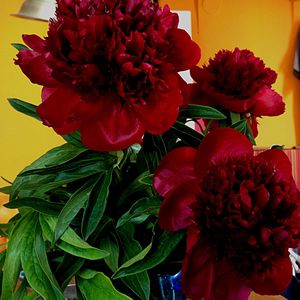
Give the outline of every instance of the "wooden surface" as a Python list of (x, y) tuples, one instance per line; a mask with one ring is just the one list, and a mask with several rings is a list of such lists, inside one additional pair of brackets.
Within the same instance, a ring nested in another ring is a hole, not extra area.
[(282, 296), (264, 296), (256, 294), (253, 292), (252, 292), (248, 300), (285, 300), (286, 298)]

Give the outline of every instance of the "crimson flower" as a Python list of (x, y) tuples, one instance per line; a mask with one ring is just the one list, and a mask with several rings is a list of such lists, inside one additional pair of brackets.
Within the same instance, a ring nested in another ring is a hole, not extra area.
[(171, 231), (187, 229), (187, 248), (182, 267), (182, 287), (187, 296), (192, 299), (219, 300), (247, 300), (251, 289), (260, 294), (281, 294), (290, 282), (292, 272), (288, 248), (295, 247), (300, 231), (300, 194), (292, 177), (291, 165), (286, 155), (280, 149), (269, 149), (254, 157), (252, 145), (245, 136), (231, 128), (219, 128), (206, 135), (197, 150), (190, 147), (177, 148), (168, 154), (162, 161), (154, 177), (154, 187), (164, 199), (159, 212), (159, 223), (162, 228)]
[(15, 62), (32, 82), (43, 86), (42, 102), (36, 110), (45, 124), (52, 127), (59, 134), (66, 134), (80, 130), (83, 143), (90, 149), (101, 151), (119, 150), (140, 142), (145, 131), (154, 134), (160, 134), (170, 128), (176, 119), (179, 107), (183, 105), (183, 95), (186, 91), (186, 83), (178, 76), (178, 71), (189, 69), (197, 63), (200, 57), (200, 49), (191, 39), (187, 32), (178, 28), (178, 15), (170, 12), (169, 7), (159, 8), (158, 4), (148, 0), (57, 0), (56, 19), (50, 20), (48, 34), (45, 40), (35, 35), (23, 35), (24, 41), (30, 49), (23, 49), (18, 54), (18, 58)]
[(256, 137), (258, 133), (257, 128), (257, 117), (266, 116), (276, 116), (282, 114), (285, 110), (285, 105), (281, 96), (272, 89), (272, 84), (276, 81), (277, 75), (272, 69), (266, 68), (264, 62), (258, 58), (249, 50), (241, 50), (237, 48), (234, 51), (222, 50), (217, 53), (214, 58), (209, 60), (209, 64), (200, 68), (196, 66), (191, 69), (191, 75), (196, 82), (195, 84), (191, 84), (191, 101), (198, 104), (222, 107), (230, 111), (244, 114), (251, 124), (253, 135)]

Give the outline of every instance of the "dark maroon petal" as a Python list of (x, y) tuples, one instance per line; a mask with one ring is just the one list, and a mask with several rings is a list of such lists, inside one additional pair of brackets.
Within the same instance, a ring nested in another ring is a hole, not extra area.
[(250, 294), (251, 290), (245, 283), (242, 275), (234, 271), (233, 269), (225, 259), (221, 260), (223, 261), (218, 262), (218, 269), (216, 278), (213, 289), (214, 297), (211, 298), (215, 300), (221, 299), (224, 300), (247, 300)]
[(122, 106), (118, 100), (114, 99), (108, 99), (111, 101), (98, 101), (103, 103), (95, 103), (95, 105), (91, 105), (91, 111), (94, 107), (94, 112), (99, 112), (99, 115), (86, 120), (82, 123), (81, 130), (82, 142), (90, 149), (98, 151), (114, 151), (127, 148), (128, 147), (135, 143), (141, 143), (142, 136), (144, 133), (144, 128), (137, 117), (134, 111), (130, 109), (127, 105)]
[(182, 288), (186, 296), (191, 299), (202, 299), (203, 297), (207, 300), (220, 300), (213, 297), (213, 289), (216, 273), (218, 269), (218, 266), (215, 259), (215, 251), (210, 245), (206, 244), (201, 244), (197, 243), (186, 255), (183, 261), (182, 266)]
[(160, 226), (162, 228), (169, 231), (176, 231), (187, 227), (192, 224), (194, 216), (194, 212), (192, 206), (196, 200), (196, 194), (199, 190), (198, 182), (195, 180), (183, 184), (166, 196), (159, 210), (158, 223)]
[(160, 163), (159, 167), (155, 172), (153, 183), (155, 190), (163, 197), (170, 193), (173, 193), (174, 190), (186, 182), (196, 179), (196, 175), (194, 169), (194, 162), (196, 154), (196, 150), (190, 147), (182, 147), (174, 150), (167, 154)]
[(175, 122), (178, 115), (179, 107), (183, 101), (183, 97), (179, 88), (178, 79), (179, 74), (176, 73), (166, 74), (164, 78), (165, 84), (167, 85), (164, 90), (153, 90), (147, 99), (145, 104), (141, 104), (134, 106), (139, 116), (140, 120), (144, 126), (146, 131), (153, 134), (160, 134), (168, 130)]
[(201, 55), (201, 51), (199, 47), (195, 42), (191, 40), (191, 38), (188, 33), (184, 30), (175, 28), (173, 28), (168, 31), (166, 39), (170, 42), (171, 47), (168, 53), (168, 61), (172, 63), (177, 71), (187, 70), (196, 65), (199, 61)]
[[(80, 103), (80, 95), (71, 90), (60, 87), (56, 89), (48, 89), (44, 88), (43, 95), (45, 97), (43, 102), (37, 107), (37, 112), (43, 121), (45, 125), (50, 126), (59, 134), (67, 134), (73, 132), (79, 128), (81, 121), (77, 119), (73, 112), (74, 108)], [(63, 105), (61, 104), (63, 101)]]
[(204, 92), (212, 99), (213, 103), (215, 103), (233, 112), (236, 112), (245, 113), (251, 110), (256, 101), (256, 98), (251, 98), (243, 99), (229, 95), (227, 95), (219, 91), (212, 86), (208, 84), (204, 84), (202, 87)]
[(31, 82), (37, 84), (49, 87), (53, 87), (58, 83), (54, 80), (51, 75), (52, 71), (47, 65), (47, 61), (44, 56), (37, 52), (30, 50), (22, 49), (17, 55), (18, 59), (15, 62), (15, 64), (19, 65), (24, 74), (29, 78)]
[(255, 116), (277, 116), (283, 114), (285, 110), (285, 104), (283, 101), (282, 96), (281, 96), (277, 93), (271, 89), (267, 87), (263, 87), (255, 96), (252, 97), (256, 99), (256, 100), (255, 104), (251, 111), (251, 114)]
[(45, 40), (34, 34), (30, 35), (23, 34), (25, 35), (22, 36), (23, 40), (27, 46), (36, 51), (43, 53), (45, 52), (46, 44)]
[(285, 153), (281, 150), (273, 148), (262, 152), (256, 157), (264, 158), (270, 165), (271, 163), (274, 168), (275, 173), (276, 171), (276, 177), (281, 180), (289, 182), (292, 178), (292, 168), (291, 163), (289, 159)]
[(273, 258), (272, 265), (268, 270), (261, 274), (260, 272), (256, 272), (252, 274), (248, 277), (249, 286), (257, 293), (263, 295), (278, 295), (283, 293), (288, 286), (291, 280), (292, 276), (292, 269), (291, 262), (288, 255), (285, 257), (281, 257)]
[(252, 145), (247, 138), (240, 132), (230, 128), (218, 128), (207, 135), (200, 144), (197, 154), (196, 159), (196, 169), (198, 177), (204, 176), (208, 169), (211, 164), (216, 164), (221, 161), (227, 158), (237, 158), (243, 156), (253, 156), (253, 150)]

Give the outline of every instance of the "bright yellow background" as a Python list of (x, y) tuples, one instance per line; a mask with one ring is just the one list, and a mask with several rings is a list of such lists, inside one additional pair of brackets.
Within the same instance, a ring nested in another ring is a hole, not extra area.
[[(300, 81), (294, 78), (292, 74), (293, 55), (296, 35), (300, 21), (300, 1), (282, 0), (253, 0), (249, 1), (233, 0), (160, 0), (161, 5), (168, 2), (173, 9), (187, 9), (192, 10), (193, 24), (193, 37), (199, 44), (202, 50), (202, 56), (200, 64), (204, 63), (220, 49), (247, 48), (263, 59), (267, 65), (278, 72), (278, 79), (274, 87), (277, 91), (283, 95), (286, 103), (286, 113), (280, 117), (270, 118), (266, 117), (261, 120), (260, 132), (257, 142), (259, 146), (269, 146), (274, 143), (289, 146), (300, 145)], [(47, 28), (47, 23), (15, 18), (10, 16), (11, 13), (16, 13), (22, 4), (22, 0), (1, 1), (0, 20), (0, 80), (1, 84), (0, 93), (0, 139), (1, 143), (0, 164), (0, 175), (12, 181), (20, 170), (46, 151), (54, 146), (64, 141), (51, 130), (38, 122), (15, 111), (7, 103), (6, 98), (19, 98), (36, 104), (40, 103), (40, 87), (33, 85), (12, 62), (17, 52), (9, 44), (13, 42), (21, 42), (21, 34), (26, 33), (35, 33), (39, 35), (45, 35)], [(195, 3), (198, 3), (199, 28), (197, 25)], [(0, 186), (7, 185), (0, 178)]]

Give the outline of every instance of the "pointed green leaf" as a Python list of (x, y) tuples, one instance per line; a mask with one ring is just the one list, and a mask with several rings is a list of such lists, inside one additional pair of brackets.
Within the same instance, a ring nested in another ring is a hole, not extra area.
[[(93, 247), (86, 242), (82, 239), (69, 227), (60, 238), (60, 240), (56, 243), (57, 247), (58, 247), (66, 252), (79, 257), (88, 259), (92, 260), (96, 260), (101, 259), (109, 255), (107, 251)], [(57, 222), (57, 218), (45, 215), (40, 215), (40, 222), (45, 239), (49, 241), (53, 241), (54, 230), (56, 226)]]
[(199, 144), (203, 138), (203, 137), (200, 133), (181, 122), (178, 121), (173, 125), (171, 130), (174, 131), (174, 132), (180, 140), (181, 140), (186, 144), (193, 147), (198, 147)]
[(147, 270), (156, 266), (163, 262), (172, 252), (178, 244), (182, 239), (185, 233), (181, 232), (168, 233), (170, 232), (163, 232), (158, 241), (156, 247), (152, 247), (152, 249), (148, 255), (144, 259), (133, 264), (126, 268), (119, 269), (113, 276), (114, 279), (120, 278), (126, 276), (136, 274), (143, 271)]
[(154, 215), (157, 216), (161, 204), (161, 200), (160, 197), (154, 197), (146, 197), (139, 200), (135, 202), (129, 210), (119, 218), (116, 228), (120, 227), (126, 223), (127, 222), (131, 222), (139, 224), (149, 217), (150, 215)]
[(111, 254), (110, 255), (104, 258), (105, 262), (112, 271), (114, 272), (118, 269), (119, 255), (120, 250), (119, 247), (118, 241), (115, 235), (111, 231), (108, 236), (106, 236), (100, 240), (100, 244), (99, 247), (104, 250)]
[[(130, 225), (128, 226), (124, 226), (118, 229), (118, 236), (120, 240), (120, 246), (123, 251), (122, 256), (122, 263), (128, 261), (142, 251), (142, 247), (140, 245), (133, 237), (134, 233), (132, 230), (133, 227)], [(127, 286), (141, 299), (148, 300), (150, 296), (150, 280), (147, 271), (129, 276), (123, 277), (121, 279), (123, 283)], [(117, 270), (112, 270), (115, 271)]]
[(230, 113), (231, 123), (232, 125), (240, 121), (241, 119), (241, 113), (231, 112)]
[(78, 213), (86, 204), (95, 185), (95, 180), (97, 180), (93, 177), (74, 193), (64, 207), (58, 217), (58, 219), (55, 230), (54, 237), (54, 241), (57, 241), (69, 226), (72, 221)]
[(213, 119), (215, 120), (226, 119), (226, 116), (215, 108), (208, 106), (189, 104), (186, 108), (181, 110), (180, 113), (180, 117), (186, 118), (197, 119)]
[(102, 272), (98, 272), (90, 270), (86, 270), (82, 272), (77, 277), (77, 283), (83, 297), (87, 300), (100, 300), (98, 299), (105, 300), (132, 300), (131, 298), (117, 291), (108, 277), (103, 274)]
[(19, 43), (12, 43), (11, 45), (17, 50), (19, 51), (25, 49), (29, 49), (27, 46)]
[(5, 207), (13, 209), (16, 208), (31, 208), (36, 211), (39, 212), (46, 214), (57, 216), (63, 207), (61, 204), (57, 203), (52, 203), (44, 200), (40, 198), (32, 197), (25, 197), (27, 198), (23, 198), (16, 200), (12, 201), (4, 205)]
[(39, 116), (36, 112), (36, 110), (37, 106), (26, 102), (19, 99), (13, 98), (9, 98), (8, 100), (11, 106), (16, 110), (26, 115), (41, 121), (40, 117)]
[(2, 283), (2, 287), (1, 300), (13, 300), (14, 296), (13, 296), (16, 285), (18, 280), (19, 274), (21, 267), (21, 260), (20, 258), (22, 250), (21, 248), (23, 236), (23, 230), (25, 226), (32, 218), (33, 214), (28, 214), (21, 218), (14, 227), (11, 233), (9, 238), (9, 242), (7, 250), (3, 270), (4, 270)]
[(109, 194), (109, 190), (112, 179), (112, 170), (110, 170), (101, 175), (99, 179), (93, 187), (90, 194), (89, 194), (87, 206), (85, 208), (82, 223), (82, 229), (85, 240), (92, 234), (101, 220), (105, 210), (107, 201), (107, 198)]
[(64, 296), (57, 283), (50, 269), (47, 258), (46, 253), (44, 242), (41, 236), (41, 231), (39, 227), (38, 220), (38, 215), (35, 213), (29, 221), (24, 225), (23, 230), (22, 244), (21, 259), (21, 263), (27, 280), (30, 286), (39, 294), (46, 299), (61, 300), (65, 300)]

